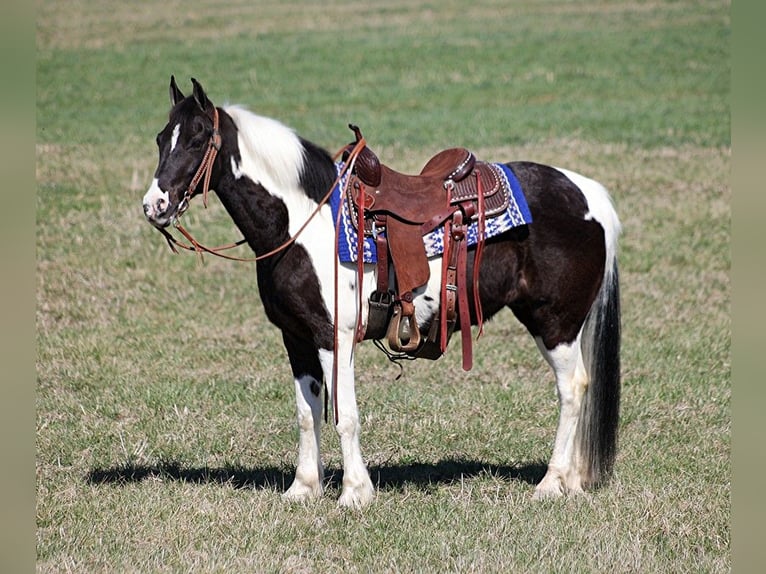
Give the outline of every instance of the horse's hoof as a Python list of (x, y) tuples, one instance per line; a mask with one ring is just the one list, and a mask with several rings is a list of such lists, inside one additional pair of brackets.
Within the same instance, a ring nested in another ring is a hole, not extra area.
[(558, 489), (540, 489), (538, 486), (535, 490), (531, 498), (536, 501), (547, 500), (551, 500), (563, 497), (565, 493)]
[(549, 470), (543, 479), (537, 486), (533, 495), (533, 500), (556, 499), (564, 496), (571, 497), (587, 494), (582, 487), (582, 482), (577, 474), (570, 472), (564, 476), (565, 473)]
[(552, 473), (549, 471), (535, 489), (533, 496), (532, 495), (533, 500), (540, 500), (553, 499), (563, 497), (566, 493), (566, 488), (563, 480), (559, 477), (557, 473)]
[(352, 487), (344, 486), (340, 497), (338, 501), (338, 506), (347, 508), (358, 509), (362, 508), (370, 504), (374, 498), (374, 491), (371, 484)]
[(307, 502), (321, 497), (323, 493), (321, 486), (314, 487), (306, 484), (295, 481), (287, 491), (282, 494), (283, 500), (294, 502)]

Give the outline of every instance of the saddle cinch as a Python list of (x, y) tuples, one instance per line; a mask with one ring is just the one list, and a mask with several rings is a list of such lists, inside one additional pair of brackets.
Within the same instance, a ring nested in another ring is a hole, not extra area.
[[(422, 358), (436, 359), (444, 353), (459, 316), (462, 334), (463, 370), (470, 370), (472, 363), (467, 267), (467, 228), (473, 221), (477, 222), (478, 234), (472, 279), (474, 312), (480, 326), (482, 317), (478, 286), (480, 261), (486, 220), (502, 213), (508, 208), (509, 191), (495, 165), (476, 160), (474, 154), (465, 148), (452, 148), (441, 151), (428, 161), (419, 175), (408, 175), (396, 172), (380, 162), (377, 156), (365, 145), (355, 158), (348, 158), (349, 151), (363, 139), (358, 127), (350, 124), (357, 141), (346, 148), (346, 160), (354, 162), (345, 192), (351, 218), (357, 231), (374, 238), (377, 251), (377, 287), (370, 297), (367, 329), (358, 333), (358, 339), (386, 339), (391, 350)], [(423, 236), (444, 225), (444, 243), (439, 316), (431, 324), (426, 338), (422, 337), (414, 312), (413, 291), (429, 282), (430, 272)], [(394, 288), (389, 284), (392, 275)], [(357, 241), (361, 251), (363, 242)]]

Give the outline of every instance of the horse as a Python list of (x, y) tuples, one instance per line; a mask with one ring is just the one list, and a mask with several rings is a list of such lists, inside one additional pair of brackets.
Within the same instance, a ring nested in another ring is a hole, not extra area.
[[(287, 500), (306, 501), (323, 495), (324, 469), (320, 452), (320, 430), (324, 411), (323, 388), (336, 396), (334, 426), (341, 443), (343, 474), (338, 506), (363, 507), (375, 499), (375, 491), (360, 448), (360, 423), (355, 391), (354, 352), (358, 322), (367, 322), (368, 298), (376, 284), (376, 265), (364, 264), (360, 282), (355, 264), (338, 263), (333, 246), (336, 223), (324, 199), (338, 177), (338, 164), (327, 150), (305, 139), (279, 121), (258, 115), (241, 105), (214, 106), (199, 81), (192, 78), (192, 93), (185, 97), (171, 75), (169, 118), (156, 139), (160, 160), (142, 204), (145, 218), (163, 233), (185, 212), (192, 198), (212, 189), (256, 256), (257, 286), (266, 316), (280, 330), (294, 380), (299, 437), (295, 478), (282, 496)], [(573, 171), (530, 162), (506, 162), (520, 182), (533, 220), (485, 243), (479, 267), (480, 297), (485, 322), (506, 306), (531, 335), (555, 376), (560, 414), (546, 474), (533, 490), (532, 499), (574, 495), (606, 485), (612, 474), (617, 450), (620, 398), (620, 308), (617, 243), (621, 225), (608, 191), (599, 183)], [(429, 281), (413, 293), (419, 328), (425, 332), (435, 319), (439, 305), (442, 259), (437, 256), (427, 261), (431, 271)], [(469, 274), (475, 259), (475, 247), (468, 250)], [(472, 328), (458, 319), (456, 330)]]

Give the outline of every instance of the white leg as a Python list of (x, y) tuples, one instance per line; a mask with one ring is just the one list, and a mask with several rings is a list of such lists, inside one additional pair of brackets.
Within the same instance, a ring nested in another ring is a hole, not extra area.
[(588, 377), (584, 365), (580, 345), (580, 335), (574, 342), (568, 345), (562, 344), (548, 351), (538, 338), (537, 342), (541, 352), (553, 369), (556, 379), (560, 410), (559, 420), (552, 454), (546, 474), (535, 490), (534, 498), (539, 499), (583, 492), (581, 479), (576, 458), (574, 441), (581, 411), (581, 403), (588, 384)]
[[(340, 332), (338, 341), (337, 420), (336, 430), (340, 439), (344, 470), (342, 491), (338, 504), (347, 507), (361, 507), (371, 502), (374, 496), (374, 489), (361, 454), (360, 441), (360, 426), (354, 386), (354, 360), (352, 354), (353, 331)], [(332, 393), (333, 367), (333, 351), (320, 350), (319, 355), (326, 380), (330, 382), (329, 387)]]
[(304, 375), (295, 379), (295, 384), (298, 426), (299, 430), (299, 444), (298, 459), (295, 478), (290, 488), (284, 494), (284, 498), (292, 500), (303, 501), (321, 496), (323, 489), (323, 479), (324, 473), (320, 453), (320, 434), (322, 411), (321, 391), (322, 387), (321, 382), (309, 375)]

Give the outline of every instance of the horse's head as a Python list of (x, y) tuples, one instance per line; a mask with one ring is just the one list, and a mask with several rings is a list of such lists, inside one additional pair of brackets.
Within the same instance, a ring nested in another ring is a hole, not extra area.
[(170, 89), (171, 108), (168, 122), (156, 138), (159, 151), (159, 162), (151, 185), (143, 199), (143, 210), (148, 221), (162, 230), (184, 213), (193, 195), (207, 192), (216, 154), (220, 146), (220, 135), (218, 131), (218, 111), (206, 95), (201, 85), (193, 78), (193, 94), (186, 98), (176, 85), (175, 78), (171, 76)]

